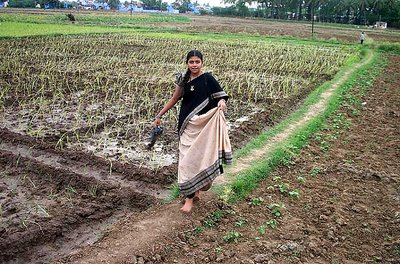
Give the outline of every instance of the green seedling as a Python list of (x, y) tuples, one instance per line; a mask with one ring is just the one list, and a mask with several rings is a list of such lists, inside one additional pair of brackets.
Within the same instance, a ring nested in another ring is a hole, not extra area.
[(278, 181), (279, 182), (283, 179), (279, 176), (275, 176), (274, 178), (273, 176), (273, 181)]
[(278, 221), (276, 219), (272, 219), (268, 221), (264, 224), (267, 226), (271, 228), (272, 229), (273, 229), (277, 228), (278, 224)]
[(320, 174), (321, 170), (320, 168), (316, 167), (314, 168), (310, 171), (310, 176), (315, 177)]
[(267, 189), (267, 191), (274, 191), (274, 186), (268, 186)]
[(385, 241), (389, 241), (393, 240), (393, 236), (386, 234), (384, 238)]
[(331, 146), (330, 145), (329, 141), (322, 140), (320, 143), (321, 143), (321, 148), (320, 146), (321, 151), (325, 152), (329, 151)]
[(258, 232), (262, 235), (264, 235), (266, 232), (266, 226), (265, 225), (261, 225), (258, 229)]
[(347, 164), (352, 164), (355, 162), (351, 159), (347, 159), (349, 160), (342, 160)]
[(278, 187), (280, 192), (283, 193), (288, 193), (289, 189), (289, 188), (288, 184), (279, 184)]
[(396, 244), (398, 245), (394, 245), (393, 249), (394, 253), (396, 256), (400, 256), (400, 244)]
[(203, 221), (203, 226), (208, 227), (206, 228), (211, 228), (217, 225), (217, 223), (221, 220), (224, 215), (224, 212), (221, 210), (217, 210), (213, 212)]
[(249, 203), (250, 205), (255, 206), (260, 206), (264, 201), (265, 200), (261, 197), (256, 197), (258, 198), (252, 198), (250, 202)]
[(271, 203), (268, 207), (270, 210), (271, 208), (271, 212), (274, 216), (278, 217), (280, 217), (284, 214), (282, 214), (282, 209), (286, 206), (282, 203)]
[(228, 235), (227, 235), (223, 237), (224, 241), (229, 243), (236, 242), (234, 243), (238, 242), (239, 237), (241, 237), (241, 233), (236, 231), (229, 231)]
[(217, 246), (214, 250), (217, 254), (222, 252), (223, 251), (223, 247), (221, 246)]
[(292, 198), (297, 198), (298, 200), (299, 196), (299, 191), (298, 190), (294, 190), (289, 192), (289, 197)]
[(243, 218), (240, 218), (239, 220), (235, 222), (235, 227), (241, 227), (247, 223), (247, 220)]
[(290, 165), (294, 165), (296, 164), (294, 160), (290, 157), (287, 157), (283, 158), (282, 162), (284, 166), (289, 167)]
[(222, 199), (225, 203), (229, 202), (230, 198), (234, 193), (234, 190), (233, 192), (232, 187), (228, 186), (224, 186), (224, 188), (222, 194), (220, 195), (220, 199)]
[(200, 226), (197, 226), (193, 231), (193, 235), (197, 235), (203, 232), (204, 230), (204, 228)]
[(297, 177), (297, 181), (298, 181), (302, 183), (306, 182), (305, 181), (305, 177), (301, 176), (299, 176)]

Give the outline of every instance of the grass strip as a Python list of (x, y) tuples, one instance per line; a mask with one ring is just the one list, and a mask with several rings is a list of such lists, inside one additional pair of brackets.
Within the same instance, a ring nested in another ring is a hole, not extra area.
[(37, 36), (62, 35), (81, 34), (104, 33), (112, 33), (131, 32), (135, 29), (125, 28), (117, 28), (97, 26), (85, 26), (70, 24), (39, 24), (31, 23), (9, 22), (1, 22), (0, 26), (3, 30), (0, 30), (0, 38), (26, 37), (27, 36)]

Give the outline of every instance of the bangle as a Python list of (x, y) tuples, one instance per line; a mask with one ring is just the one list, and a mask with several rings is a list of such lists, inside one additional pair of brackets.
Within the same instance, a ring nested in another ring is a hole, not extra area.
[(155, 119), (161, 119), (161, 117), (162, 116), (159, 115), (155, 116)]

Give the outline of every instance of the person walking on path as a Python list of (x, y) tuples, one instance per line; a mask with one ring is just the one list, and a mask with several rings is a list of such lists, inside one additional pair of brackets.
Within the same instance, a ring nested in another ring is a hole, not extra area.
[(185, 74), (181, 74), (177, 79), (175, 91), (172, 96), (155, 118), (153, 125), (155, 127), (160, 126), (162, 116), (180, 100), (182, 99), (178, 123), (179, 147), (178, 178), (178, 183), (180, 191), (185, 197), (185, 202), (180, 211), (186, 213), (190, 212), (193, 206), (193, 201), (195, 197), (199, 197), (200, 191), (206, 191), (211, 187), (212, 183), (217, 176), (223, 173), (223, 169), (222, 164), (232, 164), (232, 151), (224, 114), (228, 97), (212, 74), (203, 72), (203, 56), (201, 52), (197, 50), (193, 50), (187, 53), (186, 59), (187, 69)]
[(364, 41), (365, 37), (364, 32), (361, 32), (360, 37), (360, 44), (362, 45)]

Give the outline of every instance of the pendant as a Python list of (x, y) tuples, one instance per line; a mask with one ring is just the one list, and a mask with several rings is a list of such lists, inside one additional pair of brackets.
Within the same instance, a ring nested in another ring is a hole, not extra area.
[(191, 85), (190, 90), (190, 91), (194, 91), (194, 85)]

